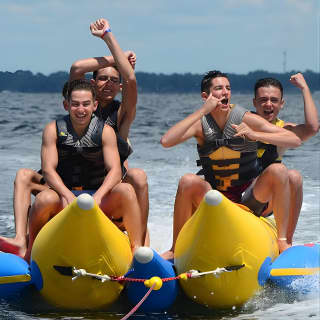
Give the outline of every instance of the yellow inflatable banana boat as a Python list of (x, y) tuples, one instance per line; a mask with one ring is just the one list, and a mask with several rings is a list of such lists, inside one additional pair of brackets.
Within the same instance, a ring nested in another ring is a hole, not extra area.
[[(196, 302), (214, 308), (226, 308), (242, 304), (255, 294), (264, 283), (264, 272), (278, 255), (277, 238), (275, 224), (267, 219), (257, 217), (243, 208), (232, 202), (216, 190), (212, 190), (207, 193), (197, 210), (180, 231), (175, 248), (175, 265), (179, 274), (190, 270), (197, 270), (203, 276), (185, 281), (181, 280), (180, 284), (187, 295)], [(204, 273), (216, 270), (221, 272)]]
[(128, 271), (132, 259), (132, 255), (129, 241), (126, 235), (117, 228), (105, 215), (96, 204), (91, 196), (82, 193), (74, 202), (59, 213), (42, 228), (35, 241), (32, 249), (31, 268), (34, 282), (42, 294), (50, 303), (59, 307), (78, 309), (91, 309), (109, 305), (117, 299), (123, 287), (120, 283), (113, 281), (107, 281), (103, 282), (93, 277), (79, 277), (74, 282), (74, 268), (78, 270), (84, 270), (88, 273), (115, 276), (122, 276)]

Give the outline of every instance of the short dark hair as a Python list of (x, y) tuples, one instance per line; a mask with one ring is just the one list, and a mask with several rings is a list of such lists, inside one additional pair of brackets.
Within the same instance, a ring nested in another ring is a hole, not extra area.
[(221, 77), (225, 78), (229, 80), (228, 75), (217, 70), (212, 70), (214, 71), (210, 71), (205, 74), (201, 82), (201, 92), (205, 92), (208, 94), (209, 94), (209, 90), (211, 86), (211, 83), (212, 79), (219, 77)]
[(256, 98), (257, 91), (259, 88), (264, 87), (268, 87), (272, 86), (277, 88), (280, 90), (281, 94), (281, 100), (283, 96), (283, 87), (280, 81), (274, 78), (264, 78), (257, 80), (254, 87), (254, 93)]
[[(121, 82), (121, 76), (120, 72), (117, 67), (118, 66), (108, 66), (112, 68), (113, 68), (118, 72), (119, 76), (119, 82)], [(97, 75), (100, 69), (93, 71), (92, 77), (95, 81), (97, 77)]]
[(68, 96), (69, 80), (68, 82), (67, 80), (64, 84), (62, 91), (62, 95), (66, 101), (68, 97)]
[(93, 94), (92, 95), (93, 100), (96, 100), (96, 93), (94, 87), (91, 83), (90, 81), (83, 79), (77, 79), (79, 80), (74, 80), (70, 82), (68, 87), (67, 94), (68, 101), (70, 101), (72, 92), (78, 90), (82, 90), (89, 91)]

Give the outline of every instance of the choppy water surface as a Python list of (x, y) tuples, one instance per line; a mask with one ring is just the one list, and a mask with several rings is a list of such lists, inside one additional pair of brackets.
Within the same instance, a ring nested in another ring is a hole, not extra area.
[[(139, 167), (144, 169), (148, 176), (150, 195), (149, 229), (151, 233), (151, 246), (159, 252), (165, 251), (170, 247), (172, 236), (172, 215), (175, 194), (179, 178), (186, 172), (196, 172), (196, 154), (195, 141), (189, 141), (172, 149), (163, 149), (159, 143), (160, 137), (171, 126), (201, 105), (200, 95), (194, 94), (165, 95), (153, 94), (140, 94), (139, 99), (137, 116), (132, 128), (130, 138), (134, 148), (134, 152), (129, 161), (131, 167)], [(1, 177), (0, 192), (0, 234), (10, 236), (14, 234), (14, 220), (12, 212), (12, 201), (13, 183), (16, 171), (20, 168), (25, 167), (36, 169), (40, 168), (40, 159), (39, 155), (42, 129), (46, 123), (65, 113), (60, 94), (29, 94), (0, 92), (0, 109), (1, 113), (0, 126), (0, 153), (1, 157), (0, 166)], [(242, 307), (218, 312), (194, 304), (180, 298), (176, 306), (168, 314), (136, 315), (131, 319), (241, 319), (245, 320), (262, 319), (320, 319), (319, 278), (311, 280), (312, 291), (308, 294), (291, 295), (273, 288), (266, 288)], [(285, 164), (300, 171), (304, 179), (304, 201), (294, 240), (295, 244), (301, 244), (309, 242), (320, 242), (319, 202), (320, 188), (320, 139), (318, 134), (298, 149), (288, 151), (284, 158)], [(0, 301), (0, 319), (119, 319), (130, 309), (126, 301), (119, 301), (116, 310), (122, 313), (102, 311), (90, 312), (70, 312), (53, 309), (41, 300), (36, 292), (29, 292), (18, 301)], [(301, 123), (304, 118), (302, 97), (298, 95), (289, 95), (285, 97), (287, 103), (280, 117), (286, 121)], [(252, 99), (250, 95), (234, 95), (232, 101), (250, 109)], [(319, 108), (320, 93), (313, 95)]]

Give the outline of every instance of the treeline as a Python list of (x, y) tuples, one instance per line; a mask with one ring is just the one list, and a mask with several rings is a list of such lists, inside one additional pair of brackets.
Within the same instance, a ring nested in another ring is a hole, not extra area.
[[(61, 92), (63, 85), (68, 78), (68, 73), (61, 71), (46, 76), (40, 73), (34, 74), (29, 71), (19, 70), (13, 73), (11, 72), (0, 72), (0, 92), (6, 90), (16, 92), (34, 93), (53, 92)], [(200, 84), (203, 74), (190, 74), (192, 73), (179, 74), (175, 73), (170, 75), (141, 72), (137, 72), (136, 75), (140, 92), (149, 93), (189, 93), (200, 92)], [(228, 74), (233, 92), (247, 93), (251, 93), (255, 83), (258, 79), (268, 77), (276, 78), (281, 81), (286, 92), (295, 90), (294, 86), (290, 84), (289, 79), (292, 74), (299, 71), (293, 71), (286, 73), (274, 73), (258, 70), (245, 75), (233, 74)], [(320, 90), (320, 74), (312, 71), (306, 70), (303, 74), (312, 92)]]

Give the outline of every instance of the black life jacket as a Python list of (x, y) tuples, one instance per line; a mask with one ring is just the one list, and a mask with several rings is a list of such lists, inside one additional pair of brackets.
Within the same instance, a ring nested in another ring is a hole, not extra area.
[(57, 135), (58, 164), (57, 171), (66, 186), (70, 189), (80, 188), (85, 189), (98, 189), (103, 182), (107, 173), (105, 167), (102, 149), (102, 133), (104, 126), (104, 121), (93, 115), (87, 131), (83, 137), (79, 138), (73, 129), (69, 115), (56, 121)]
[(133, 151), (129, 143), (122, 138), (119, 133), (118, 125), (117, 121), (118, 117), (118, 111), (120, 107), (121, 103), (117, 100), (113, 100), (111, 104), (104, 108), (98, 107), (95, 113), (96, 115), (104, 120), (106, 124), (110, 125), (114, 130), (116, 134), (117, 139), (117, 143), (122, 169), (124, 172), (123, 164)]

